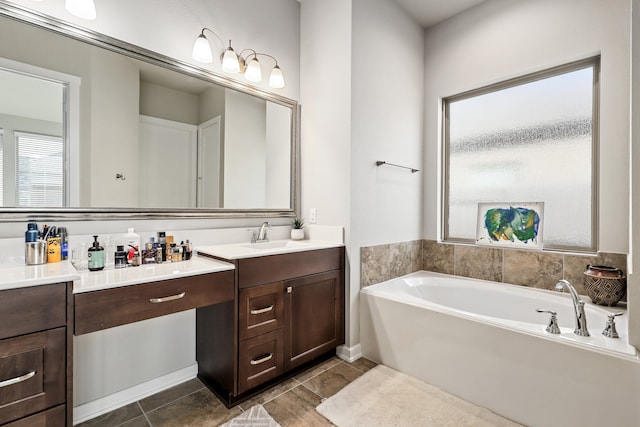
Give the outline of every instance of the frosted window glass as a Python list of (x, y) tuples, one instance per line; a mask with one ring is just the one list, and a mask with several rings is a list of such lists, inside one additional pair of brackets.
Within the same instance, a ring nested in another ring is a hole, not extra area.
[(476, 239), (477, 202), (545, 202), (543, 239), (545, 247), (570, 247), (578, 249), (593, 249), (592, 229), (594, 197), (592, 185), (593, 180), (594, 62), (587, 67), (475, 96), (445, 101), (448, 127), (447, 156), (448, 205), (444, 239)]

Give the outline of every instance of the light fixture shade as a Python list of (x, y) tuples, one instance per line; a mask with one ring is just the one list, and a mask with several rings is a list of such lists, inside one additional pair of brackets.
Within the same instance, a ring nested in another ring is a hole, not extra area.
[(283, 74), (281, 70), (278, 65), (275, 65), (271, 72), (269, 80), (269, 86), (273, 88), (281, 88), (285, 86), (285, 83)]
[(211, 47), (209, 42), (203, 34), (200, 34), (196, 39), (194, 43), (192, 54), (193, 59), (199, 62), (204, 63), (211, 63), (213, 60)]
[(96, 11), (95, 4), (93, 0), (65, 0), (65, 7), (67, 11), (76, 16), (83, 19), (92, 20), (96, 19)]
[(255, 82), (260, 82), (262, 78), (261, 68), (259, 62), (255, 56), (247, 62), (245, 73), (245, 77), (248, 81)]
[(229, 73), (240, 73), (240, 66), (239, 62), (238, 57), (235, 52), (231, 46), (229, 46), (223, 55), (222, 60), (222, 71)]

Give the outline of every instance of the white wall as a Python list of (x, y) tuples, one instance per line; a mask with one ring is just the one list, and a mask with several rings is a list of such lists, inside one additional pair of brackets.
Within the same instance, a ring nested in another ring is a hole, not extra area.
[(628, 157), (629, 153), (630, 31), (630, 4), (628, 0), (615, 0), (604, 2), (598, 0), (528, 1), (492, 0), (426, 31), (425, 56), (425, 106), (426, 151), (424, 155), (425, 169), (425, 237), (431, 239), (438, 238), (438, 185), (440, 98), (513, 77), (595, 55), (601, 53), (600, 145), (599, 156), (600, 160), (599, 247), (601, 251), (627, 253), (629, 229), (629, 172)]
[(420, 168), (422, 152), (423, 76), (423, 29), (392, 0), (321, 1), (317, 0), (303, 0), (301, 13), (301, 49), (302, 152), (303, 187), (302, 196), (303, 216), (308, 217), (310, 208), (316, 208), (318, 222), (324, 224), (344, 224), (349, 266), (347, 276), (346, 346), (353, 349), (359, 344), (358, 298), (360, 278), (360, 246), (421, 239), (421, 176), (402, 170), (376, 168), (375, 161), (379, 159)]
[[(632, 168), (631, 183), (631, 219), (629, 241), (630, 239), (631, 253), (630, 273), (627, 279), (627, 295), (628, 301), (632, 302), (629, 306), (629, 343), (640, 349), (640, 273), (640, 255), (637, 250), (640, 246), (640, 233), (637, 225), (640, 220), (640, 168)], [(632, 0), (632, 35), (632, 48), (631, 52), (632, 66), (632, 90), (631, 95), (632, 99), (631, 142), (629, 164), (640, 164), (640, 121), (637, 117), (637, 113), (640, 109), (640, 0)]]

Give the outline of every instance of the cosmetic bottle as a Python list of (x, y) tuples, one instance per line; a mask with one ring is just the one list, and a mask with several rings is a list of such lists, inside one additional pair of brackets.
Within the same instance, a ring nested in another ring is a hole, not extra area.
[(136, 249), (133, 253), (133, 257), (131, 259), (131, 265), (132, 267), (136, 267), (141, 265), (141, 259), (140, 252), (137, 250)]
[(69, 253), (68, 246), (68, 235), (66, 227), (58, 227), (57, 233), (60, 238), (61, 259), (63, 260), (67, 260), (68, 258)]
[(98, 241), (98, 236), (94, 234), (94, 241), (92, 246), (88, 250), (88, 267), (90, 271), (96, 271), (104, 269), (104, 249)]
[(192, 258), (193, 254), (193, 248), (191, 243), (188, 238), (186, 241), (186, 256), (185, 258), (186, 260), (190, 260)]
[(122, 245), (117, 245), (117, 248), (114, 254), (114, 268), (118, 269), (121, 268), (125, 268), (128, 266), (127, 255), (127, 251), (124, 250), (124, 246)]
[(57, 233), (56, 227), (50, 227), (48, 231), (47, 244), (47, 263), (53, 263), (61, 261), (61, 240)]
[(142, 264), (155, 264), (156, 262), (156, 250), (153, 249), (153, 243), (151, 242), (147, 242), (145, 246), (145, 248), (142, 252)]
[(160, 246), (161, 252), (161, 262), (163, 262), (167, 261), (167, 258), (166, 253), (167, 255), (166, 246), (166, 233), (164, 232), (159, 232), (157, 233), (158, 243), (159, 248)]
[(137, 251), (139, 252), (141, 248), (141, 243), (140, 236), (134, 232), (134, 228), (128, 228), (127, 234), (123, 235), (123, 240), (125, 248), (127, 248), (128, 252), (128, 260), (129, 264), (132, 264), (132, 260), (135, 252)]
[(32, 222), (33, 223), (28, 223), (27, 231), (25, 233), (25, 242), (37, 242), (37, 241), (39, 237), (39, 232), (37, 226), (37, 224)]

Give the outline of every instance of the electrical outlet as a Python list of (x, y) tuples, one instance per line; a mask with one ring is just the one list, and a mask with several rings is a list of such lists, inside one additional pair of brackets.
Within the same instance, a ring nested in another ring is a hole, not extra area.
[(316, 208), (310, 208), (309, 217), (309, 222), (313, 224), (315, 224), (317, 221), (317, 212)]

